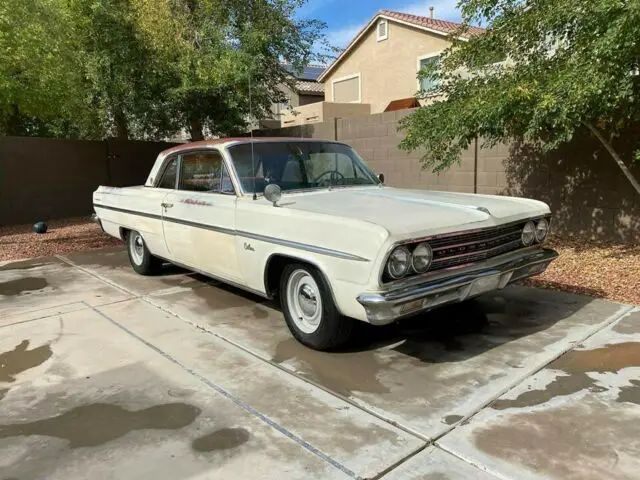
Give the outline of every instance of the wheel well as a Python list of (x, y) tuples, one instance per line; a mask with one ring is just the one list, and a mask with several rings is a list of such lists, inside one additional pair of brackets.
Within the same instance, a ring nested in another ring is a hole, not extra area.
[(279, 289), (280, 279), (286, 266), (293, 263), (302, 264), (317, 269), (326, 281), (326, 277), (320, 268), (316, 265), (308, 261), (301, 259), (284, 255), (274, 254), (267, 261), (264, 276), (265, 286), (265, 290), (268, 296), (272, 298), (276, 296)]
[(119, 232), (121, 240), (126, 241), (126, 237), (130, 230), (124, 227), (120, 227), (119, 230)]

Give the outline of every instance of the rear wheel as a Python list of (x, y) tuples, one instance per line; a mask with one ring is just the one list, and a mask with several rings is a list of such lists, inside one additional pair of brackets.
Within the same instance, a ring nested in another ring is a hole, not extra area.
[(145, 275), (150, 275), (156, 273), (160, 270), (162, 263), (160, 259), (152, 255), (148, 249), (141, 234), (136, 231), (130, 231), (127, 235), (126, 240), (129, 259), (132, 267), (138, 274)]
[(326, 350), (333, 349), (345, 344), (349, 339), (353, 326), (354, 320), (341, 316), (334, 302), (328, 285), (325, 279), (317, 269), (311, 266), (303, 264), (290, 264), (285, 267), (280, 282), (280, 301), (287, 325), (295, 338), (303, 344), (317, 350)]

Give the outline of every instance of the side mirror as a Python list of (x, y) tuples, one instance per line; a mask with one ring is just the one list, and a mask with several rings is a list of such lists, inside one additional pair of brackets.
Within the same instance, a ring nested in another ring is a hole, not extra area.
[(384, 184), (384, 182), (385, 178), (383, 173), (379, 173), (378, 176), (378, 180), (379, 178), (380, 183)]
[(278, 207), (277, 202), (281, 199), (282, 193), (281, 188), (276, 184), (268, 184), (264, 190), (264, 195), (267, 200), (273, 203), (273, 206)]

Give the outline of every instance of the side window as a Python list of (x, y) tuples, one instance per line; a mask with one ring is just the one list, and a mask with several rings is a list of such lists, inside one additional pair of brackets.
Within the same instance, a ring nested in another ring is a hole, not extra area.
[(196, 153), (185, 154), (182, 158), (182, 162), (179, 189), (189, 191), (228, 193), (233, 193), (233, 187), (229, 177), (225, 170), (223, 160), (221, 156), (218, 152), (194, 152)]
[(166, 166), (163, 174), (160, 181), (157, 186), (159, 188), (171, 189), (175, 189), (177, 172), (177, 168), (178, 160), (175, 156)]

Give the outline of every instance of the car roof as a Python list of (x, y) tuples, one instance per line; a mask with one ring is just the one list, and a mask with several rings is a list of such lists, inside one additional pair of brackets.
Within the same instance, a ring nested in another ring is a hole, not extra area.
[(201, 148), (209, 148), (222, 145), (226, 145), (248, 143), (254, 142), (252, 143), (297, 142), (313, 142), (334, 143), (345, 144), (341, 142), (330, 140), (308, 138), (292, 137), (254, 137), (253, 139), (250, 137), (228, 137), (226, 138), (213, 139), (186, 143), (175, 146), (163, 151), (161, 155), (165, 156), (185, 150), (189, 150)]

